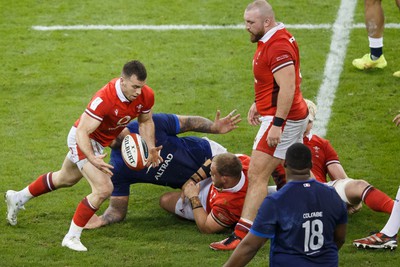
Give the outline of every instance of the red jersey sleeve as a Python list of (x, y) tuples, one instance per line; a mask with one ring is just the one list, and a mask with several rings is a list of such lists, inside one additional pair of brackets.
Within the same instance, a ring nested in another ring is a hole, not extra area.
[[(228, 207), (223, 207), (220, 205), (214, 205), (211, 211), (211, 215), (216, 222), (222, 226), (227, 228), (232, 227), (235, 225), (240, 218), (240, 213), (231, 212), (226, 208)], [(232, 206), (231, 208), (232, 212), (236, 210), (232, 210)]]
[(274, 73), (282, 68), (283, 68), (289, 65), (294, 65), (296, 54), (292, 47), (287, 40), (283, 39), (279, 39), (271, 44), (271, 46), (267, 50), (272, 52), (271, 53), (267, 53), (268, 58), (267, 59), (271, 69), (271, 72)]

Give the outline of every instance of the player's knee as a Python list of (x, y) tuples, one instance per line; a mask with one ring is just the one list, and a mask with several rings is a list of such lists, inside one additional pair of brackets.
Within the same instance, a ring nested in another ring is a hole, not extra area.
[(104, 185), (95, 189), (93, 193), (95, 194), (98, 200), (102, 202), (110, 197), (113, 190), (113, 185), (111, 184), (112, 185), (107, 184), (109, 185)]
[(370, 184), (363, 180), (353, 180), (347, 184), (345, 190), (346, 195), (349, 201), (353, 204), (358, 202), (361, 201), (362, 195), (364, 191), (369, 185)]
[(353, 180), (352, 183), (354, 183), (354, 188), (356, 188), (358, 192), (361, 192), (361, 195), (363, 191), (369, 186), (370, 186), (370, 184), (364, 180)]
[(169, 212), (172, 212), (172, 214), (175, 210), (175, 206), (179, 198), (172, 193), (170, 192), (164, 194), (160, 197), (159, 202), (160, 207)]
[(169, 198), (168, 193), (163, 194), (160, 198), (159, 201), (160, 208), (161, 206), (163, 209), (167, 209), (165, 207), (166, 203), (168, 203)]

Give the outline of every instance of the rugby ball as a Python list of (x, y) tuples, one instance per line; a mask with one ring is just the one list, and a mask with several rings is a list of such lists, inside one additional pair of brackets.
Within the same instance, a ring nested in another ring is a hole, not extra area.
[(126, 165), (131, 169), (136, 171), (144, 169), (147, 162), (148, 156), (148, 148), (146, 143), (144, 139), (142, 139), (140, 135), (135, 133), (132, 133), (124, 137), (121, 147), (122, 157)]

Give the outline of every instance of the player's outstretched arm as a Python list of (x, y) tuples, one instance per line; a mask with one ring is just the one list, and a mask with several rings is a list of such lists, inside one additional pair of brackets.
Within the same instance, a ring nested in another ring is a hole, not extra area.
[(241, 122), (240, 114), (235, 114), (236, 110), (234, 110), (228, 114), (228, 115), (221, 119), (219, 110), (217, 110), (214, 122), (206, 118), (199, 116), (186, 116), (178, 115), (178, 120), (179, 118), (181, 132), (193, 131), (197, 132), (218, 134), (222, 134), (227, 133), (237, 128), (237, 124)]

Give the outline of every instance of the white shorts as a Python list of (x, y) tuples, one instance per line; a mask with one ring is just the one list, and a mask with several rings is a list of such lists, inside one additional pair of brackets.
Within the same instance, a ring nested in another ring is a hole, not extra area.
[(343, 179), (339, 179), (325, 183), (329, 186), (330, 186), (334, 187), (336, 191), (339, 195), (343, 201), (350, 205), (352, 205), (351, 204), (347, 198), (346, 196), (345, 189), (346, 185), (351, 181), (354, 179), (350, 178), (345, 178)]
[[(185, 199), (183, 203), (181, 198), (180, 197), (176, 204), (175, 209), (175, 214), (176, 214), (181, 217), (194, 221), (194, 217), (193, 212), (190, 201), (186, 198)], [(199, 198), (204, 209), (206, 211), (208, 193), (212, 184), (212, 178), (208, 178), (199, 182), (200, 187)]]
[(212, 156), (215, 156), (219, 154), (226, 153), (227, 151), (227, 149), (218, 143), (214, 141), (209, 139), (206, 137), (201, 137), (204, 139), (208, 141), (209, 142), (212, 153)]
[[(68, 135), (67, 142), (69, 150), (67, 156), (71, 161), (77, 165), (80, 170), (82, 170), (83, 166), (88, 160), (81, 150), (79, 148), (76, 142), (76, 127), (72, 127)], [(90, 139), (94, 154), (97, 156), (103, 154), (104, 150), (104, 148), (101, 144), (96, 141), (92, 139)]]
[(287, 120), (284, 126), (283, 131), (281, 138), (281, 141), (276, 147), (272, 148), (268, 146), (266, 138), (268, 133), (269, 128), (272, 122), (274, 116), (264, 116), (260, 117), (261, 123), (260, 128), (256, 136), (253, 146), (253, 150), (261, 151), (280, 159), (285, 159), (285, 155), (287, 150), (292, 144), (297, 143), (303, 143), (303, 135), (306, 129), (308, 122), (308, 117), (304, 119), (295, 121), (293, 120)]

